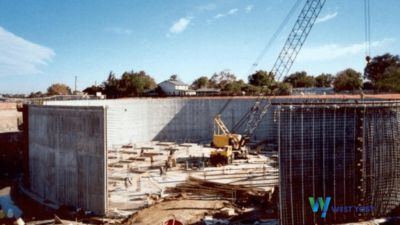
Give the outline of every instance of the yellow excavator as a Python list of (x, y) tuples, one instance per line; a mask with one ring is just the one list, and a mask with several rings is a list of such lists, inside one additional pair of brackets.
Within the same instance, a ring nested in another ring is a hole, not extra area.
[(232, 163), (233, 161), (232, 146), (228, 145), (224, 146), (226, 147), (216, 149), (210, 152), (210, 163), (215, 166), (216, 166), (219, 164), (223, 166), (223, 165), (227, 165)]
[(219, 163), (223, 165), (232, 163), (233, 158), (247, 158), (248, 151), (242, 148), (247, 142), (249, 138), (244, 138), (239, 134), (234, 134), (230, 133), (228, 129), (221, 119), (218, 113), (214, 118), (214, 131), (213, 140), (211, 143), (211, 147), (217, 148), (210, 153), (210, 159), (211, 163), (215, 165)]
[(214, 117), (214, 132), (212, 144), (211, 143), (212, 147), (221, 148), (225, 147), (226, 145), (230, 145), (235, 150), (240, 149), (244, 144), (244, 140), (240, 134), (231, 134), (226, 126), (223, 122), (220, 117), (220, 113)]

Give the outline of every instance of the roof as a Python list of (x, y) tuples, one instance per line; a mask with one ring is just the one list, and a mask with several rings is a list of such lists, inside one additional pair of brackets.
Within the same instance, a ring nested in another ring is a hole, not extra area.
[(198, 92), (218, 92), (222, 89), (216, 88), (201, 88), (196, 90)]
[(171, 83), (177, 86), (190, 86), (182, 82), (174, 80), (167, 80), (161, 83), (167, 82)]
[(149, 93), (156, 92), (156, 91), (155, 87), (154, 89), (145, 89), (144, 88), (143, 93)]
[(178, 90), (176, 91), (187, 92), (197, 92), (194, 90)]

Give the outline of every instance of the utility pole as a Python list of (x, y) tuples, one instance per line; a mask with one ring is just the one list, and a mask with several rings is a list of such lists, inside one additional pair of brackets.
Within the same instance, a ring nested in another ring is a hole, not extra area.
[(77, 87), (77, 76), (75, 76), (75, 93), (76, 95)]

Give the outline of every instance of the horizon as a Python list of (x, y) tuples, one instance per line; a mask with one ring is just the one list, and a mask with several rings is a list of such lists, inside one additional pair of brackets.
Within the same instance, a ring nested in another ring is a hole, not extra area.
[[(0, 80), (0, 93), (11, 93), (26, 94), (46, 91), (52, 83), (64, 83), (74, 90), (75, 76), (77, 76), (77, 90), (81, 91), (95, 84), (99, 85), (106, 80), (109, 72), (113, 71), (118, 78), (126, 71), (144, 71), (154, 79), (158, 85), (175, 73), (185, 83), (189, 85), (196, 79), (202, 76), (210, 78), (213, 74), (226, 70), (248, 83), (247, 76), (258, 70), (270, 71), (278, 56), (304, 4), (302, 2), (257, 67), (248, 73), (253, 64), (297, 0), (256, 1), (216, 1), (188, 2), (180, 0), (135, 2), (125, 1), (113, 2), (102, 0), (93, 4), (87, 1), (49, 2), (32, 2), (24, 0), (16, 2), (0, 2), (2, 10), (0, 17)], [(363, 74), (366, 61), (364, 10), (364, 1), (327, 1), (302, 48), (288, 75), (298, 71), (305, 71), (314, 77), (324, 73), (335, 74), (346, 69), (351, 68)], [(398, 55), (393, 49), (399, 49), (398, 37), (400, 33), (395, 24), (400, 18), (396, 10), (400, 5), (400, 1), (389, 0), (382, 2), (371, 2), (371, 58), (387, 53)]]

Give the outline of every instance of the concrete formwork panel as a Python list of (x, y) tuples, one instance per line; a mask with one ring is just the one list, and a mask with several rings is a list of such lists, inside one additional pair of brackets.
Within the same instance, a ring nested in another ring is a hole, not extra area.
[(77, 107), (55, 106), (37, 106), (29, 105), (29, 145), (30, 175), (31, 189), (40, 196), (61, 205), (69, 205), (82, 208), (86, 210), (91, 210), (98, 214), (104, 215), (107, 207), (106, 182), (106, 155), (105, 132), (106, 122), (105, 111), (104, 107)]

